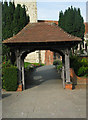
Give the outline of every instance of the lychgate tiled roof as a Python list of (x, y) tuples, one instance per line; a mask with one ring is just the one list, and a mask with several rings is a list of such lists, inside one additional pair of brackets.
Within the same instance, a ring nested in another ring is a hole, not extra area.
[(81, 39), (77, 37), (73, 36), (72, 36), (64, 31), (59, 27), (56, 25), (52, 23), (30, 23), (22, 29), (18, 34), (10, 38), (7, 38), (9, 39), (3, 41), (3, 43), (24, 43), (39, 42), (57, 42), (72, 41), (81, 41)]

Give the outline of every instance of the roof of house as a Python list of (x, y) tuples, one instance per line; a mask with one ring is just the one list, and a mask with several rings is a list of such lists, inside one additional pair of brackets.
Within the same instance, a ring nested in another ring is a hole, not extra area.
[(50, 23), (56, 23), (54, 24), (58, 25), (58, 21), (50, 20), (38, 20), (38, 22)]
[(40, 22), (36, 23), (30, 23), (23, 28), (17, 35), (14, 35), (14, 36), (3, 41), (3, 43), (25, 43), (40, 42), (57, 42), (72, 41), (81, 41), (81, 39), (77, 37), (71, 35), (67, 33), (57, 25), (52, 23), (45, 23)]

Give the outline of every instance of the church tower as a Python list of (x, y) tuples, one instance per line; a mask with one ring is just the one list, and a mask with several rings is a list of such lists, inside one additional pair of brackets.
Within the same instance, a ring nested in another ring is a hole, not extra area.
[(17, 7), (17, 4), (25, 5), (28, 16), (29, 14), (30, 19), (30, 23), (36, 23), (37, 21), (37, 4), (36, 0), (11, 0), (14, 1), (14, 2)]

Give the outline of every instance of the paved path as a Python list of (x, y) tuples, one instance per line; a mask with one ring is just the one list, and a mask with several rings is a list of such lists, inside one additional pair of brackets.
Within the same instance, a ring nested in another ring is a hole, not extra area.
[[(66, 90), (62, 88), (62, 82), (54, 66), (44, 66), (39, 68), (38, 68), (30, 75), (29, 80), (29, 82), (26, 81), (27, 84), (30, 83), (31, 83), (31, 88), (28, 84), (26, 90), (22, 92), (4, 92), (3, 95), (2, 105), (3, 105), (2, 109), (3, 113), (3, 118), (85, 118), (86, 116), (86, 91), (85, 89), (73, 90)], [(30, 82), (30, 79), (31, 80), (33, 81)]]

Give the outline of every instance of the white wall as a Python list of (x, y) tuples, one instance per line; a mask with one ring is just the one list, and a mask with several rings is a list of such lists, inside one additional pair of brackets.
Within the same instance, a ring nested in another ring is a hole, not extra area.
[[(15, 5), (19, 4), (23, 5), (23, 3), (26, 7), (27, 14), (30, 16), (30, 22), (32, 23), (36, 23), (37, 21), (37, 5), (36, 0), (14, 0), (15, 3)], [(12, 0), (10, 0), (12, 1), (14, 1)]]

